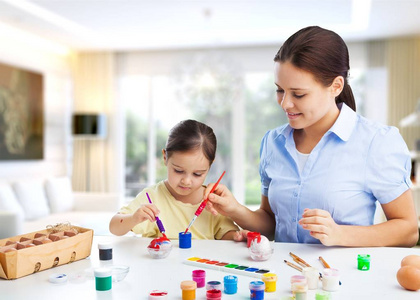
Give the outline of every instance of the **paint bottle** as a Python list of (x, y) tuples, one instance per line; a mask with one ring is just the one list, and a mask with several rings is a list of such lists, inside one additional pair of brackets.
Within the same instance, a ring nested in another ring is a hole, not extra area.
[(215, 289), (210, 289), (212, 290), (207, 290), (206, 295), (206, 299), (209, 300), (221, 300), (222, 294), (221, 290)]
[(303, 276), (306, 278), (308, 286), (308, 289), (313, 290), (318, 288), (319, 276), (319, 270), (313, 267), (304, 267), (302, 271)]
[(197, 288), (201, 288), (205, 286), (205, 278), (206, 274), (205, 270), (193, 270), (192, 273), (192, 278), (197, 284)]
[(98, 243), (99, 254), (100, 264), (103, 266), (107, 265), (112, 264), (112, 250), (113, 252), (112, 245), (109, 243)]
[(191, 247), (191, 243), (192, 237), (191, 232), (183, 233), (185, 232), (180, 232), (179, 235), (179, 248), (186, 249), (192, 248)]
[(329, 292), (320, 290), (318, 291), (317, 291), (315, 296), (315, 300), (330, 300), (331, 298), (331, 294)]
[(182, 300), (192, 300), (196, 299), (196, 292), (197, 284), (196, 282), (191, 280), (186, 280), (188, 281), (182, 281), (180, 285), (182, 292)]
[(224, 293), (227, 294), (233, 294), (237, 293), (238, 286), (237, 288), (238, 279), (236, 276), (232, 275), (228, 275), (224, 277)]
[(206, 285), (206, 290), (210, 290), (214, 289), (218, 290), (222, 290), (222, 283), (219, 281), (208, 281)]
[(168, 293), (166, 291), (154, 290), (149, 294), (148, 300), (164, 300), (168, 299), (167, 297)]
[(106, 291), (111, 289), (112, 287), (112, 269), (110, 268), (98, 268), (94, 269), (95, 280), (96, 290), (99, 291)]
[(265, 285), (263, 281), (253, 281), (249, 283), (250, 295), (250, 299), (255, 300), (262, 300), (264, 299), (264, 295)]
[(247, 247), (249, 248), (251, 246), (251, 242), (256, 238), (261, 238), (261, 234), (258, 232), (248, 232), (247, 235)]
[(295, 298), (295, 300), (307, 300), (307, 296), (308, 286), (306, 281), (297, 281), (292, 284), (292, 292)]
[(371, 261), (370, 255), (365, 255), (359, 254), (357, 259), (358, 261), (358, 270), (366, 271), (370, 269), (370, 259)]
[(305, 276), (301, 275), (293, 275), (295, 276), (291, 276), (290, 283), (291, 281), (291, 288), (293, 291), (293, 284), (296, 282), (302, 282), (306, 284), (307, 284), (307, 280)]
[(276, 290), (277, 275), (273, 273), (266, 273), (262, 275), (262, 280), (265, 284), (265, 292), (275, 292)]
[(323, 290), (328, 291), (337, 291), (339, 288), (339, 271), (336, 269), (327, 268), (323, 270), (322, 280), (322, 284)]

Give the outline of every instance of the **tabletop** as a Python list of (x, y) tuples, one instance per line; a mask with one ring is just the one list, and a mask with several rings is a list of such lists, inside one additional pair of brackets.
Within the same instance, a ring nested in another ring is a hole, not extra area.
[[(151, 290), (164, 290), (168, 292), (168, 299), (182, 299), (181, 281), (192, 280), (192, 271), (201, 268), (184, 263), (191, 257), (204, 258), (269, 270), (277, 274), (278, 278), (276, 291), (272, 293), (265, 293), (265, 299), (280, 299), (291, 295), (290, 277), (301, 273), (285, 264), (284, 260), (293, 261), (289, 253), (294, 253), (321, 272), (323, 267), (318, 258), (322, 256), (331, 268), (339, 269), (341, 284), (338, 291), (331, 293), (333, 299), (420, 299), (420, 292), (407, 291), (398, 284), (396, 274), (404, 257), (411, 254), (420, 255), (420, 248), (391, 248), (387, 247), (363, 248), (328, 247), (321, 245), (281, 243), (271, 243), (274, 250), (272, 255), (267, 261), (253, 261), (250, 256), (246, 244), (231, 241), (193, 240), (191, 249), (180, 249), (177, 240), (172, 241), (173, 247), (168, 257), (161, 259), (153, 259), (146, 249), (152, 239), (135, 236), (94, 236), (92, 246), (91, 254), (88, 258), (13, 280), (0, 280), (0, 299), (147, 299)], [(131, 268), (124, 280), (112, 283), (112, 289), (108, 291), (96, 291), (95, 286), (95, 279), (92, 275), (92, 270), (103, 263), (99, 258), (98, 243), (111, 243), (113, 250), (112, 265), (127, 265)], [(222, 294), (223, 299), (250, 299), (249, 282), (259, 279), (239, 274), (232, 274), (238, 277), (238, 292), (233, 295)], [(230, 273), (202, 267), (206, 272), (206, 282), (212, 280), (223, 282), (223, 278)], [(357, 270), (357, 254), (369, 254), (371, 258), (370, 269), (366, 271)], [(53, 273), (64, 273), (70, 278), (67, 282), (59, 284), (50, 283), (48, 279)], [(197, 299), (206, 299), (204, 287), (196, 290)], [(308, 300), (315, 299), (315, 290), (308, 292)], [(321, 282), (318, 289), (322, 289)]]

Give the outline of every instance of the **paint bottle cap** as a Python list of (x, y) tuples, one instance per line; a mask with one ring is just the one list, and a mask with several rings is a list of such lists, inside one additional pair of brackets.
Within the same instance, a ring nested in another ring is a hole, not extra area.
[(206, 285), (206, 290), (213, 290), (211, 289), (221, 290), (222, 288), (222, 283), (219, 281), (208, 281)]
[(200, 270), (193, 270), (192, 272), (192, 276), (195, 277), (205, 277), (206, 275), (206, 274), (205, 270), (204, 270), (198, 269)]
[(290, 278), (291, 283), (298, 282), (306, 282), (307, 280), (305, 276), (301, 275), (295, 275), (291, 276), (291, 280)]
[(98, 249), (103, 250), (112, 249), (112, 244), (108, 242), (104, 242), (106, 243), (98, 243)]
[(265, 283), (262, 281), (253, 281), (249, 283), (249, 289), (251, 290), (258, 291), (265, 290)]
[(238, 278), (236, 276), (232, 275), (228, 275), (224, 277), (224, 284), (236, 284), (238, 282)]
[(68, 278), (69, 277), (65, 274), (61, 273), (54, 273), (49, 276), (49, 282), (57, 284), (59, 283), (63, 283), (67, 282)]
[(189, 280), (185, 280), (187, 281), (182, 281), (180, 285), (181, 289), (184, 290), (195, 290), (197, 287), (197, 283), (195, 281)]
[(321, 291), (317, 291), (315, 297), (316, 300), (330, 300), (331, 298), (331, 294), (329, 292), (320, 290)]
[(152, 291), (151, 291), (149, 295), (148, 300), (160, 300), (167, 299), (167, 295), (168, 295), (167, 291), (154, 290)]
[(262, 276), (262, 280), (265, 282), (270, 282), (277, 281), (277, 275), (273, 273), (264, 273)]
[(108, 277), (112, 276), (112, 269), (110, 268), (96, 268), (95, 267), (94, 272), (95, 277), (104, 278), (104, 277)]

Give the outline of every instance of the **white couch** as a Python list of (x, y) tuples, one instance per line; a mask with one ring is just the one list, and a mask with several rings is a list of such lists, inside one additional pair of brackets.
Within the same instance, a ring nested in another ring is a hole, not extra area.
[(0, 181), (0, 239), (44, 229), (49, 225), (54, 225), (58, 223), (70, 222), (70, 224), (92, 229), (96, 235), (107, 235), (111, 234), (108, 228), (111, 217), (116, 213), (123, 203), (123, 195), (106, 193), (81, 193), (72, 191), (70, 179), (66, 177), (55, 177), (57, 178), (37, 179), (24, 179), (10, 182), (4, 181)]

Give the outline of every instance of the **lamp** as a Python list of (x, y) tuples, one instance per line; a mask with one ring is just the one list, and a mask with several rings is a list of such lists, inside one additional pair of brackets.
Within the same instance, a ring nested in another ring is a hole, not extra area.
[(72, 126), (72, 132), (75, 139), (81, 139), (85, 146), (85, 154), (86, 176), (86, 191), (90, 191), (91, 187), (90, 176), (90, 144), (91, 140), (102, 139), (106, 138), (107, 132), (107, 128), (106, 115), (102, 114), (86, 113), (76, 113), (73, 115)]

